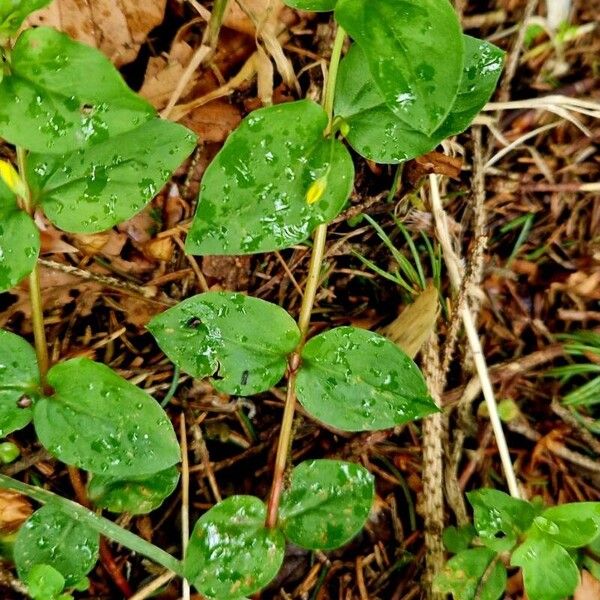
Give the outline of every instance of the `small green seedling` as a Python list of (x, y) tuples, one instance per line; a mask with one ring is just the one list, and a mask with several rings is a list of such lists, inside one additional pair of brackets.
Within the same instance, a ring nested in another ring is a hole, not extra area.
[(466, 494), (474, 510), (474, 526), (446, 529), (443, 539), (448, 550), (455, 554), (447, 563), (442, 573), (438, 575), (435, 584), (439, 591), (449, 593), (457, 600), (496, 600), (504, 595), (507, 578), (507, 567), (521, 568), (527, 597), (533, 600), (559, 600), (572, 596), (580, 580), (579, 571), (580, 566), (590, 567), (587, 563), (590, 553), (586, 547), (598, 542), (600, 531), (600, 502), (578, 502), (548, 508), (537, 502), (529, 502), (513, 498), (497, 490), (482, 489)]
[[(44, 504), (19, 531), (13, 553), (19, 574), (36, 600), (68, 599), (72, 589), (81, 589), (97, 558), (100, 533), (147, 557), (188, 580), (207, 598), (238, 600), (260, 591), (276, 576), (283, 562), (286, 540), (309, 550), (336, 548), (348, 542), (365, 525), (375, 494), (373, 477), (363, 466), (335, 460), (310, 460), (295, 466), (285, 482), (296, 399), (313, 419), (348, 432), (389, 428), (437, 411), (415, 363), (384, 336), (353, 327), (338, 327), (309, 339), (309, 324), (325, 248), (327, 224), (341, 213), (353, 188), (354, 166), (347, 144), (365, 158), (384, 163), (399, 163), (434, 149), (444, 138), (465, 129), (492, 94), (502, 67), (503, 53), (491, 44), (462, 35), (457, 17), (447, 0), (292, 0), (289, 5), (304, 10), (333, 11), (338, 27), (322, 107), (308, 99), (260, 109), (247, 116), (206, 170), (185, 250), (192, 254), (245, 254), (280, 250), (314, 238), (310, 268), (298, 324), (282, 307), (237, 293), (211, 292), (194, 296), (154, 318), (148, 326), (164, 353), (183, 371), (197, 378), (209, 377), (217, 390), (239, 396), (263, 393), (287, 378), (287, 396), (268, 502), (252, 496), (232, 496), (214, 506), (197, 521), (182, 561), (95, 513), (47, 491), (0, 475), (0, 488), (14, 489)], [(16, 148), (16, 165), (0, 162), (0, 292), (29, 277), (36, 351), (26, 341), (7, 331), (0, 332), (0, 435), (4, 436), (33, 422), (40, 443), (59, 460), (88, 471), (88, 497), (98, 507), (113, 512), (145, 513), (157, 508), (178, 484), (179, 447), (168, 416), (154, 399), (104, 365), (80, 357), (49, 365), (37, 269), (40, 236), (32, 216), (40, 210), (62, 231), (88, 234), (109, 228), (139, 212), (193, 149), (196, 141), (184, 127), (159, 119), (151, 106), (127, 88), (117, 71), (100, 53), (48, 28), (29, 29), (12, 39), (27, 15), (49, 1), (0, 0), (0, 34), (3, 64), (0, 83), (0, 136)], [(561, 516), (545, 514), (511, 518), (507, 538), (547, 520), (561, 529)], [(476, 567), (463, 558), (465, 573), (488, 568), (496, 547), (477, 549)], [(538, 537), (558, 555), (576, 539)], [(532, 577), (524, 550), (513, 559)], [(502, 568), (494, 566), (491, 581), (504, 585)], [(342, 53), (347, 35), (354, 41), (344, 59)]]

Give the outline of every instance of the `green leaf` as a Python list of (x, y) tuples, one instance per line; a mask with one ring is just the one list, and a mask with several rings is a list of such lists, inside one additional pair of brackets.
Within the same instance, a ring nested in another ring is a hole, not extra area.
[(267, 390), (277, 383), (285, 373), (287, 357), (296, 347), (300, 338), (298, 327), (290, 315), (280, 307), (262, 300), (238, 293), (222, 292), (208, 292), (187, 299), (152, 319), (148, 328), (166, 355), (184, 371), (198, 378), (214, 375), (214, 387), (228, 394), (249, 395)]
[(443, 536), (443, 541), (444, 545), (448, 551), (457, 554), (465, 550), (470, 546), (471, 542), (477, 533), (473, 525), (468, 524), (460, 527), (450, 526), (444, 529)]
[(98, 558), (99, 544), (99, 533), (73, 519), (57, 508), (49, 504), (37, 510), (19, 530), (14, 548), (15, 560), (20, 578), (26, 581), (31, 570), (35, 565), (46, 564), (52, 565), (64, 578), (66, 586), (73, 585), (86, 575), (94, 566)]
[(302, 352), (302, 365), (298, 373), (296, 387), (299, 401), (312, 416), (326, 424), (345, 431), (381, 430), (428, 415), (438, 410), (429, 395), (422, 375), (412, 360), (394, 344), (382, 336), (366, 330), (350, 327), (339, 327), (316, 336), (307, 343)]
[(143, 514), (151, 512), (160, 506), (167, 497), (171, 495), (177, 486), (179, 479), (179, 470), (174, 466), (156, 473), (123, 479), (117, 479), (100, 475), (94, 474), (88, 483), (88, 497), (97, 506), (116, 513), (127, 512), (133, 514)]
[(30, 216), (18, 208), (15, 197), (0, 178), (0, 292), (8, 290), (14, 286), (32, 271), (38, 257), (40, 245), (39, 232)]
[(34, 408), (34, 424), (40, 441), (51, 453), (64, 462), (92, 472), (123, 479), (153, 473), (168, 468), (180, 460), (179, 446), (172, 426), (161, 406), (144, 391), (120, 377), (108, 367), (85, 358), (75, 358), (51, 367), (47, 381), (54, 390), (54, 394), (37, 402)]
[(337, 0), (284, 0), (285, 4), (294, 8), (307, 11), (320, 12), (325, 12), (334, 10)]
[(42, 153), (64, 153), (99, 142), (135, 128), (156, 115), (152, 106), (129, 89), (118, 72), (106, 57), (98, 50), (74, 41), (66, 35), (50, 28), (39, 27), (27, 30), (20, 35), (11, 54), (10, 74), (5, 76), (0, 83), (0, 137), (29, 150)]
[(284, 537), (280, 529), (266, 529), (264, 525), (266, 514), (266, 507), (262, 501), (252, 496), (232, 496), (214, 506), (197, 521), (190, 539), (184, 562), (184, 569), (186, 577), (201, 593), (214, 598), (235, 599), (255, 593), (269, 583), (277, 574), (283, 561), (285, 545)]
[(292, 471), (290, 487), (284, 492), (281, 502), (280, 515), (281, 525), (287, 538), (299, 546), (309, 549), (333, 549), (342, 546), (356, 535), (364, 526), (373, 504), (375, 492), (373, 476), (366, 469), (359, 465), (336, 460), (314, 460), (301, 463)]
[(335, 10), (335, 17), (342, 27), (350, 34), (365, 53), (371, 74), (389, 108), (401, 119), (415, 129), (427, 135), (435, 131), (445, 119), (456, 97), (461, 77), (464, 53), (464, 43), (458, 18), (450, 3), (444, 0), (377, 0), (339, 0)]
[(465, 130), (489, 100), (496, 88), (503, 67), (505, 52), (487, 41), (464, 35), (465, 53), (463, 69), (461, 81), (457, 96), (447, 117), (435, 134), (441, 136), (442, 140)]
[(489, 547), (499, 552), (507, 550), (514, 546), (520, 533), (526, 531), (531, 525), (535, 516), (535, 509), (529, 502), (514, 498), (498, 490), (484, 488), (467, 493), (468, 499), (474, 510), (474, 525), (483, 542)]
[(66, 231), (78, 233), (91, 233), (105, 230), (131, 217), (138, 212), (155, 196), (171, 174), (194, 149), (196, 140), (185, 127), (162, 119), (153, 119), (135, 129), (64, 156), (40, 155), (34, 154), (29, 157), (27, 168), (27, 179), (32, 189), (34, 199), (43, 206), (45, 213), (54, 224)]
[[(331, 221), (340, 212), (349, 196), (353, 186), (354, 168), (349, 152), (338, 140), (324, 138), (323, 133), (327, 125), (327, 115), (321, 107), (308, 99), (261, 109), (251, 113), (231, 135), (204, 174), (197, 212), (186, 241), (186, 251), (191, 254), (237, 255), (278, 250), (305, 241), (319, 224)], [(308, 195), (317, 185), (322, 193)]]
[(32, 420), (32, 412), (27, 401), (23, 407), (19, 406), (19, 400), (25, 397), (31, 399), (37, 395), (39, 391), (40, 382), (35, 351), (24, 339), (8, 331), (0, 330), (0, 438), (27, 425)]
[(49, 4), (52, 0), (0, 0), (0, 39), (11, 35), (17, 31), (27, 16), (33, 12)]
[(468, 36), (464, 36), (466, 53), (462, 79), (458, 94), (450, 112), (439, 128), (430, 135), (423, 134), (395, 115), (387, 105), (369, 72), (365, 54), (358, 45), (354, 44), (340, 65), (335, 103), (335, 115), (343, 118), (349, 127), (347, 138), (352, 147), (362, 156), (380, 163), (398, 163), (424, 154), (435, 148), (441, 141), (466, 129), (491, 96), (496, 86), (501, 70), (503, 59), (503, 52), (491, 44)]
[(506, 587), (507, 575), (506, 570), (502, 562), (498, 561), (492, 566), (492, 562), (496, 557), (496, 553), (486, 548), (464, 550), (449, 560), (434, 581), (435, 588), (444, 593), (452, 593), (455, 600), (496, 600), (501, 597)]
[(511, 565), (521, 567), (526, 591), (529, 598), (533, 600), (561, 600), (572, 595), (579, 582), (579, 571), (573, 559), (567, 550), (547, 537), (541, 536), (530, 536), (512, 553)]
[(24, 582), (27, 586), (30, 596), (35, 600), (54, 600), (61, 593), (65, 586), (65, 579), (60, 572), (50, 565), (44, 564), (36, 564), (30, 569)]
[(591, 543), (600, 533), (600, 502), (576, 502), (548, 508), (535, 520), (536, 526), (539, 519), (543, 519), (551, 523), (551, 527), (547, 528), (545, 532), (556, 542), (565, 547), (578, 548)]

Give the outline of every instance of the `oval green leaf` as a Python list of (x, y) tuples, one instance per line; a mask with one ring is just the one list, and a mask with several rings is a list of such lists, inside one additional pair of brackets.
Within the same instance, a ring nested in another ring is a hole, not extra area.
[(65, 586), (65, 579), (61, 573), (49, 565), (43, 564), (36, 564), (30, 569), (24, 582), (27, 586), (29, 595), (35, 600), (54, 600), (61, 597), (58, 596), (63, 590)]
[(467, 493), (468, 499), (473, 508), (474, 514), (474, 525), (484, 544), (498, 552), (507, 551), (514, 546), (520, 534), (526, 531), (531, 525), (535, 516), (535, 509), (530, 503), (524, 500), (513, 498), (507, 494), (498, 490), (484, 488)]
[(9, 36), (17, 31), (27, 16), (33, 12), (49, 4), (53, 0), (2, 0), (0, 3), (0, 39)]
[(303, 548), (328, 550), (340, 547), (353, 538), (364, 526), (373, 504), (375, 492), (373, 476), (363, 466), (336, 460), (314, 460), (301, 463), (292, 470), (290, 487), (284, 493), (281, 500), (280, 517), (282, 529), (289, 540)]
[(572, 595), (579, 582), (579, 570), (572, 557), (566, 549), (544, 536), (530, 535), (513, 553), (511, 559), (511, 565), (521, 567), (524, 581), (525, 590), (528, 597), (537, 600), (561, 600)]
[(93, 568), (98, 558), (99, 542), (99, 533), (73, 519), (65, 513), (50, 504), (35, 511), (19, 530), (15, 543), (14, 556), (20, 578), (26, 580), (32, 568), (36, 565), (50, 565), (64, 577), (66, 586), (75, 585)]
[(296, 9), (315, 12), (326, 12), (334, 10), (337, 0), (284, 0), (284, 3), (289, 6)]
[(371, 74), (387, 105), (399, 118), (420, 132), (429, 135), (439, 127), (447, 115), (457, 95), (462, 72), (464, 45), (459, 20), (449, 1), (441, 0), (339, 0), (335, 10), (335, 17), (342, 27), (350, 34), (365, 53)]
[(12, 143), (32, 151), (44, 153), (64, 153), (99, 142), (137, 127), (156, 115), (152, 106), (129, 89), (118, 72), (106, 57), (98, 50), (74, 41), (66, 35), (50, 28), (41, 27), (27, 30), (19, 37), (11, 54), (10, 75), (5, 75), (0, 84), (0, 136)]
[(430, 414), (438, 410), (428, 393), (424, 378), (415, 363), (399, 348), (381, 335), (366, 330), (350, 327), (339, 327), (316, 336), (307, 343), (302, 352), (302, 364), (297, 377), (296, 387), (298, 399), (307, 411), (315, 418), (330, 426), (346, 431), (357, 431), (386, 429)]
[(448, 137), (464, 131), (489, 99), (495, 88), (503, 65), (503, 51), (487, 42), (464, 35), (466, 53), (462, 79), (458, 94), (450, 112), (438, 129), (430, 135), (423, 134), (395, 115), (387, 105), (369, 72), (366, 56), (358, 45), (354, 44), (340, 65), (335, 103), (335, 115), (343, 118), (349, 127), (347, 138), (352, 147), (364, 157), (379, 163), (398, 163), (427, 153)]
[(40, 246), (39, 231), (30, 216), (18, 208), (15, 197), (0, 178), (0, 292), (8, 290), (14, 286), (32, 271), (38, 257)]
[[(32, 419), (32, 412), (29, 401), (38, 395), (40, 382), (36, 356), (34, 349), (22, 338), (8, 331), (0, 330), (0, 438), (12, 432), (26, 426)], [(21, 398), (25, 401), (22, 406), (18, 405)]]
[(184, 570), (186, 577), (201, 593), (213, 598), (235, 599), (255, 593), (268, 584), (277, 574), (283, 561), (285, 546), (285, 540), (282, 532), (278, 529), (266, 529), (264, 525), (266, 510), (264, 503), (256, 497), (248, 496), (232, 496), (214, 506), (197, 521), (189, 541), (184, 563)]
[[(338, 140), (324, 138), (323, 133), (327, 124), (327, 117), (323, 109), (312, 101), (303, 100), (257, 110), (244, 119), (206, 170), (202, 182), (197, 212), (186, 241), (186, 252), (193, 254), (233, 255), (275, 251), (305, 241), (319, 224), (328, 222), (340, 213), (353, 187), (354, 169), (349, 152)], [(321, 191), (309, 202), (306, 195), (318, 185)]]
[(452, 594), (455, 600), (498, 600), (504, 593), (507, 580), (507, 572), (502, 562), (498, 560), (495, 565), (491, 566), (496, 556), (495, 552), (487, 548), (465, 549), (449, 560), (445, 565), (442, 571), (435, 577), (434, 588), (439, 592)]
[(549, 531), (551, 538), (562, 546), (576, 548), (589, 544), (600, 535), (600, 502), (575, 502), (549, 508), (542, 513), (541, 517), (549, 521), (552, 525)]
[(176, 488), (179, 480), (179, 470), (174, 466), (153, 474), (134, 477), (126, 479), (117, 479), (95, 474), (91, 478), (88, 483), (88, 497), (96, 506), (116, 513), (127, 512), (131, 514), (146, 514), (158, 508), (167, 497), (171, 495)]
[(176, 306), (153, 318), (148, 327), (165, 354), (184, 371), (198, 378), (213, 376), (213, 383), (216, 388), (228, 394), (249, 395), (267, 390), (277, 383), (284, 375), (287, 364), (287, 357), (296, 347), (300, 338), (298, 327), (290, 315), (280, 307), (262, 300), (238, 293), (220, 292), (208, 292), (185, 300)]
[(131, 217), (138, 212), (155, 196), (171, 174), (193, 150), (196, 143), (195, 139), (187, 129), (180, 125), (160, 119), (154, 119), (133, 130), (64, 156), (30, 154), (27, 167), (27, 179), (31, 187), (34, 199), (43, 206), (45, 213), (54, 224), (63, 230), (76, 233), (92, 233), (105, 230)]
[(160, 405), (144, 391), (120, 377), (108, 367), (85, 358), (77, 358), (58, 364), (51, 368), (48, 374), (48, 382), (55, 392), (52, 396), (39, 400), (34, 407), (34, 424), (40, 441), (48, 451), (67, 464), (74, 465), (92, 472), (118, 478), (126, 478), (155, 473), (172, 466), (180, 460), (179, 446), (171, 423)]

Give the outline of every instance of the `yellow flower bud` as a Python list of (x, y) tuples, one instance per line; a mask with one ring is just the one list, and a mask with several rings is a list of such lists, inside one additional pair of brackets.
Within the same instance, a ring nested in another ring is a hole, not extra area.
[(309, 188), (306, 194), (306, 200), (309, 205), (313, 205), (321, 199), (326, 190), (327, 186), (327, 177), (326, 175), (314, 181)]
[(0, 177), (9, 189), (15, 194), (22, 197), (26, 194), (26, 188), (21, 178), (13, 166), (8, 162), (0, 160)]

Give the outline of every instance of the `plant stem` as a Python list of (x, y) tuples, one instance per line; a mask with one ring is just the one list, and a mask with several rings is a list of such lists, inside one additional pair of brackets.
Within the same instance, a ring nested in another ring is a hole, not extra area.
[[(29, 292), (32, 314), (32, 327), (34, 335), (35, 347), (40, 375), (43, 386), (46, 386), (46, 377), (49, 367), (49, 360), (47, 343), (44, 326), (40, 279), (39, 272), (39, 266), (37, 260), (33, 269), (29, 276)], [(26, 190), (25, 195), (21, 198), (24, 210), (33, 218), (34, 208), (31, 198), (30, 190), (25, 177), (25, 165), (26, 161), (25, 150), (17, 146), (17, 160), (19, 173), (24, 183)]]
[[(314, 241), (306, 284), (298, 321), (300, 332), (300, 342), (290, 357), (288, 363), (288, 379), (285, 405), (276, 455), (272, 486), (267, 507), (267, 514), (265, 524), (266, 528), (273, 528), (277, 525), (280, 501), (283, 488), (284, 477), (292, 441), (292, 435), (293, 423), (296, 405), (296, 395), (295, 386), (298, 369), (300, 365), (300, 355), (307, 338), (313, 308), (320, 277), (321, 268), (325, 251), (327, 232), (327, 224), (320, 224), (315, 231)], [(328, 116), (328, 124), (325, 134), (330, 135), (333, 122), (333, 103), (338, 70), (346, 34), (339, 25), (335, 37), (323, 103)]]
[(330, 133), (333, 122), (333, 110), (336, 84), (339, 65), (341, 59), (341, 55), (346, 37), (346, 33), (344, 29), (338, 25), (337, 31), (335, 36), (329, 68), (329, 71), (324, 96), (323, 105), (328, 117), (328, 126), (326, 133)]
[(29, 485), (4, 475), (0, 474), (0, 489), (9, 489), (23, 494), (39, 502), (51, 505), (60, 510), (70, 517), (92, 529), (104, 536), (150, 559), (182, 577), (183, 577), (183, 566), (181, 562), (166, 552), (133, 533), (117, 525), (111, 521), (94, 513), (81, 505), (41, 488)]

